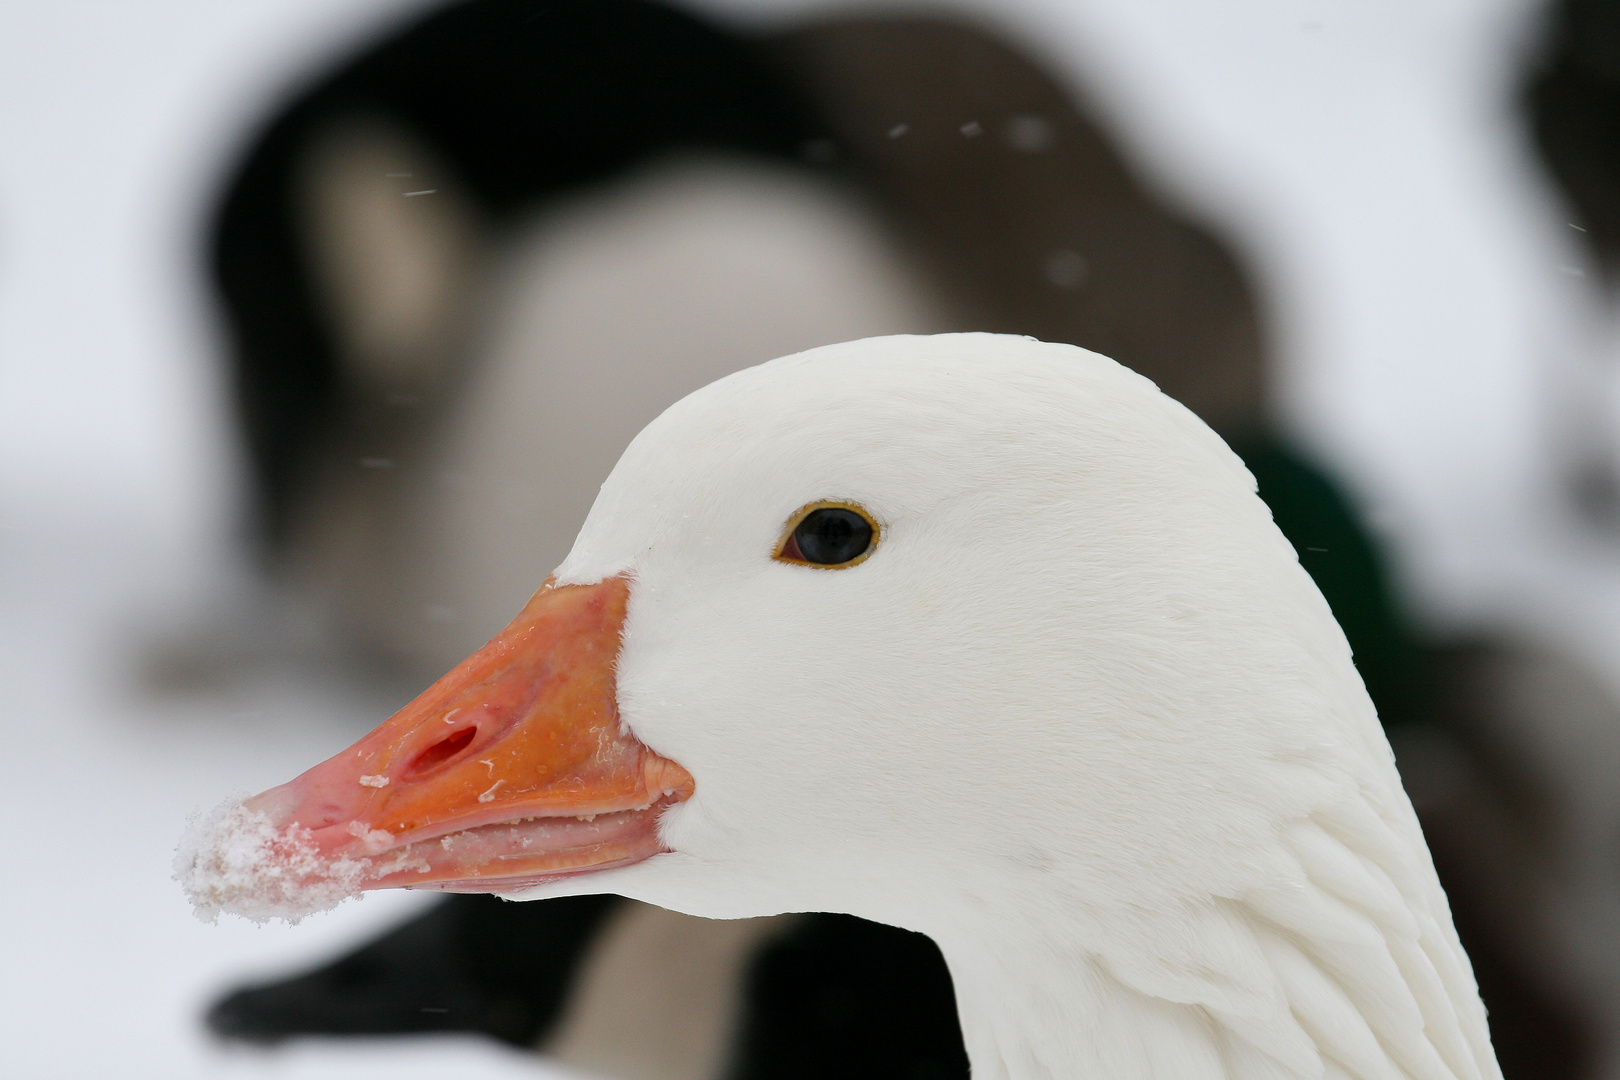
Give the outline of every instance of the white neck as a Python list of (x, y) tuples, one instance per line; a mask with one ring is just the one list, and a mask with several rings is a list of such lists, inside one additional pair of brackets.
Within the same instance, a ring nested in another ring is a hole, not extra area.
[[(913, 924), (933, 936), (953, 973), (964, 1038), (976, 1080), (1271, 1080), (1329, 1076), (1341, 1065), (1354, 1075), (1401, 1075), (1489, 1080), (1500, 1077), (1468, 965), (1444, 916), (1444, 901), (1426, 866), (1414, 866), (1410, 846), (1393, 844), (1380, 825), (1406, 826), (1351, 804), (1284, 828), (1276, 845), (1292, 866), (1247, 888), (1098, 905), (1081, 895), (1083, 881), (1046, 866), (982, 892), (995, 879), (987, 872), (945, 909), (943, 888), (929, 896), (938, 906)], [(1353, 848), (1340, 839), (1354, 829), (1363, 843)], [(1403, 895), (1397, 879), (1416, 886)]]
[(1201, 1008), (1152, 998), (1127, 988), (1105, 970), (1101, 959), (1055, 942), (1042, 943), (1032, 937), (1018, 942), (973, 940), (941, 942), (956, 985), (961, 1025), (975, 1080), (1145, 1080), (1151, 1078), (1243, 1077), (1248, 1074), (1223, 1066), (1220, 1032)]

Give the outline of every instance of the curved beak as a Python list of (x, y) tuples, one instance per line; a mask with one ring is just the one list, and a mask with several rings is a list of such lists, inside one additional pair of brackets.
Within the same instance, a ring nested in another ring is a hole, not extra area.
[(637, 862), (661, 851), (656, 822), (663, 808), (688, 797), (695, 786), (686, 769), (648, 749), (621, 725), (615, 698), (615, 665), (629, 596), (630, 582), (623, 575), (590, 586), (543, 586), (503, 632), (355, 745), (289, 782), (247, 800), (246, 810), (264, 815), (280, 836), (294, 837), (308, 867), (341, 867), (357, 889), (410, 886), (459, 891), (511, 891), (561, 875)]

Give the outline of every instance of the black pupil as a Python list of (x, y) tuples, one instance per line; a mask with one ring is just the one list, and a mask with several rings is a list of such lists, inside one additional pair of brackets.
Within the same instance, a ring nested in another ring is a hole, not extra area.
[(811, 564), (833, 565), (847, 562), (858, 557), (869, 548), (872, 538), (872, 527), (866, 519), (851, 510), (827, 507), (815, 510), (806, 516), (796, 528), (794, 535), (800, 554)]

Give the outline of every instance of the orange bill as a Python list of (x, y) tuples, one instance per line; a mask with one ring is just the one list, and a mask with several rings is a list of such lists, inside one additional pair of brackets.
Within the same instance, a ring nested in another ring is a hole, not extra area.
[(654, 753), (622, 727), (616, 704), (615, 665), (629, 596), (630, 582), (622, 575), (594, 585), (555, 587), (548, 581), (503, 632), (357, 744), (296, 778), (248, 800), (247, 809), (267, 815), (275, 828), (292, 830), (327, 863), (367, 867), (359, 888), (414, 886), (459, 891), (509, 891), (571, 873), (633, 863), (663, 850), (655, 828), (662, 809), (691, 795), (694, 780), (681, 766)]

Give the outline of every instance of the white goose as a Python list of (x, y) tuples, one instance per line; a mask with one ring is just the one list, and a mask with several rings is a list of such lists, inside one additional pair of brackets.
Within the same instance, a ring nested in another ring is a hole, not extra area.
[(293, 915), (362, 888), (409, 885), (541, 895), (610, 890), (697, 915), (726, 918), (809, 910), (841, 911), (930, 934), (949, 961), (975, 1077), (1499, 1078), (1474, 981), (1390, 753), (1338, 627), (1234, 455), (1199, 420), (1140, 377), (1095, 353), (1019, 338), (972, 334), (872, 339), (814, 350), (728, 376), (672, 406), (634, 440), (607, 481), (567, 560), (506, 631), (351, 750), (217, 818), (182, 850), (182, 876), (202, 907)]

